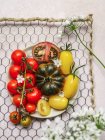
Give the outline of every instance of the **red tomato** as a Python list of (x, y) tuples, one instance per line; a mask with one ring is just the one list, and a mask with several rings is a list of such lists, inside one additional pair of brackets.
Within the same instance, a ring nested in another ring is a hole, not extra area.
[(36, 76), (35, 75), (30, 73), (26, 73), (26, 88), (30, 88), (34, 87), (34, 86), (36, 82)]
[(19, 87), (17, 81), (12, 79), (12, 80), (9, 81), (7, 85), (7, 88), (11, 95), (15, 95), (20, 93), (19, 90), (21, 90), (21, 87)]
[(34, 113), (36, 109), (36, 106), (33, 104), (28, 103), (25, 108), (26, 108), (26, 111), (30, 113)]
[(31, 73), (36, 71), (38, 68), (38, 62), (33, 58), (28, 58), (26, 61), (27, 68), (27, 72)]
[(22, 59), (26, 57), (26, 55), (24, 51), (20, 50), (17, 50), (13, 51), (13, 52), (11, 56), (11, 58), (14, 63), (15, 64), (20, 65), (21, 64), (23, 60)]
[[(20, 107), (21, 95), (15, 95), (13, 98), (13, 104), (17, 107), (19, 108)], [(22, 102), (25, 107), (26, 104), (26, 98), (24, 98)]]
[(41, 42), (37, 44), (33, 47), (32, 52), (33, 57), (38, 61), (43, 62), (49, 62), (49, 61), (58, 57), (59, 57), (59, 55), (60, 49), (54, 44), (50, 42)]
[(17, 75), (21, 73), (21, 66), (17, 65), (12, 65), (9, 69), (9, 73), (12, 78), (15, 79), (17, 78)]
[(11, 112), (9, 117), (11, 122), (14, 124), (19, 124), (21, 119), (21, 115), (16, 111), (12, 112)]
[(37, 88), (35, 87), (31, 89), (26, 95), (27, 101), (30, 103), (35, 104), (40, 100), (42, 95), (40, 90)]

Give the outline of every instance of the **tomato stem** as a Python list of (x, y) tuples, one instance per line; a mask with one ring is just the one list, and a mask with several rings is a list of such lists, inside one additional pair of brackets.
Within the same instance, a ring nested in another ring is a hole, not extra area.
[(26, 70), (25, 68), (24, 77), (24, 81), (22, 93), (21, 97), (20, 106), (24, 107), (23, 102), (22, 103), (24, 96), (26, 83)]
[(93, 52), (93, 51), (86, 46), (81, 39), (77, 31), (75, 29), (74, 31), (76, 34), (78, 38), (84, 47), (92, 54), (103, 67), (105, 70), (105, 65), (103, 63)]
[(78, 67), (74, 70), (73, 74), (75, 75), (76, 71), (81, 68), (85, 66), (86, 65), (82, 65)]

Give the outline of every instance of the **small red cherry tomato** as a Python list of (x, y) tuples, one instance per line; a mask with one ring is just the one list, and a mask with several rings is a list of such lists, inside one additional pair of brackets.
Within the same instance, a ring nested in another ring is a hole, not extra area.
[(26, 74), (26, 88), (30, 88), (34, 87), (34, 86), (36, 82), (36, 78), (35, 74), (27, 73)]
[[(13, 104), (17, 107), (19, 108), (20, 106), (21, 99), (21, 95), (14, 95), (13, 98)], [(26, 98), (24, 98), (22, 102), (25, 107), (26, 104)]]
[(26, 97), (28, 102), (33, 104), (37, 104), (37, 103), (41, 98), (42, 95), (40, 90), (38, 88), (34, 87), (31, 89), (29, 89), (31, 90), (27, 92)]
[(36, 107), (35, 104), (33, 104), (27, 103), (25, 109), (26, 107), (26, 111), (30, 113), (34, 113), (36, 111)]
[(11, 54), (11, 58), (14, 63), (15, 64), (20, 65), (23, 61), (23, 60), (26, 56), (25, 52), (21, 50), (17, 50), (13, 51), (13, 53)]
[(22, 89), (22, 87), (19, 87), (17, 82), (18, 81), (13, 79), (9, 81), (7, 85), (7, 88), (11, 95), (14, 96), (12, 95), (20, 94), (20, 92)]
[(21, 66), (17, 65), (11, 65), (11, 67), (9, 69), (9, 73), (11, 77), (11, 78), (16, 79), (17, 78), (17, 74), (18, 76), (21, 72)]
[(11, 122), (14, 124), (19, 124), (21, 119), (21, 115), (16, 111), (12, 112), (11, 112), (9, 117)]
[(33, 58), (27, 58), (26, 61), (27, 68), (27, 72), (31, 73), (36, 71), (38, 68), (38, 62)]

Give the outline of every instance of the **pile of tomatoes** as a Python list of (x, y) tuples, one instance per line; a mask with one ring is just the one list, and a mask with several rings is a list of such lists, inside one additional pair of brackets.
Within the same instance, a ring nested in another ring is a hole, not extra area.
[[(72, 54), (70, 50), (70, 44), (66, 44), (66, 49), (64, 50), (60, 49), (55, 45), (49, 42), (43, 42), (36, 44), (33, 48), (32, 53), (33, 57), (29, 58), (27, 57), (25, 52), (21, 50), (15, 50), (11, 55), (12, 63), (9, 69), (9, 72), (10, 80), (7, 85), (7, 88), (12, 98), (12, 101), (15, 106), (19, 109), (19, 112), (15, 111), (10, 114), (10, 120), (15, 124), (21, 123), (24, 127), (26, 127), (31, 123), (31, 119), (30, 115), (31, 113), (35, 113), (35, 112), (37, 108), (38, 113), (43, 116), (48, 116), (51, 112), (51, 108), (52, 108), (59, 111), (59, 110), (63, 110), (67, 108), (68, 106), (69, 100), (73, 98), (77, 92), (79, 84), (79, 77), (75, 75), (75, 73), (78, 68), (73, 73), (72, 68), (74, 64), (74, 60)], [(63, 96), (59, 96), (59, 92), (63, 92)], [(21, 108), (26, 112), (22, 114), (21, 109)], [(47, 98), (47, 100), (42, 98), (42, 95)]]
[[(36, 77), (35, 72), (38, 68), (38, 62), (33, 58), (27, 58), (25, 52), (21, 50), (16, 50), (12, 53), (11, 58), (12, 60), (12, 64), (9, 69), (9, 75), (11, 79), (8, 83), (7, 86), (7, 88), (9, 92), (12, 97), (13, 104), (18, 108), (20, 108), (21, 97), (21, 93), (23, 89), (24, 81), (25, 80), (18, 82), (17, 78), (19, 75), (23, 75), (24, 78), (24, 73), (26, 69), (25, 79), (26, 77), (25, 85), (26, 93), (23, 100), (22, 99), (22, 104), (23, 104), (26, 111), (30, 113), (34, 113), (35, 112), (37, 103), (40, 99), (42, 95), (40, 90), (36, 87), (35, 88), (36, 81)], [(21, 115), (16, 115), (16, 111), (15, 113), (11, 113), (11, 115), (15, 114), (15, 116), (18, 116), (17, 119), (18, 121), (21, 117), (20, 116)], [(9, 118), (14, 118), (12, 117), (11, 117)], [(14, 120), (16, 121), (16, 119)], [(17, 124), (18, 122), (17, 120)]]

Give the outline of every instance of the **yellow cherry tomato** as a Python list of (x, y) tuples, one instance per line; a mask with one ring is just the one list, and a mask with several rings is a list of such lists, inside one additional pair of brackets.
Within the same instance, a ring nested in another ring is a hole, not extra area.
[(56, 95), (52, 95), (54, 96), (50, 96), (49, 99), (49, 105), (53, 108), (59, 110), (63, 110), (67, 108), (68, 104), (68, 99), (67, 98)]
[(46, 100), (42, 99), (39, 100), (37, 105), (39, 114), (44, 116), (48, 116), (50, 114), (51, 110), (51, 109), (48, 102)]
[(74, 97), (77, 92), (79, 85), (80, 80), (76, 75), (72, 76), (74, 75), (68, 75), (65, 80), (64, 87), (63, 88), (64, 96), (69, 99), (70, 98)]
[(66, 51), (62, 51), (60, 54), (61, 66), (62, 67), (60, 67), (62, 71), (63, 74), (69, 74), (70, 73), (70, 69), (71, 69), (74, 63), (72, 53), (68, 50), (64, 50)]

